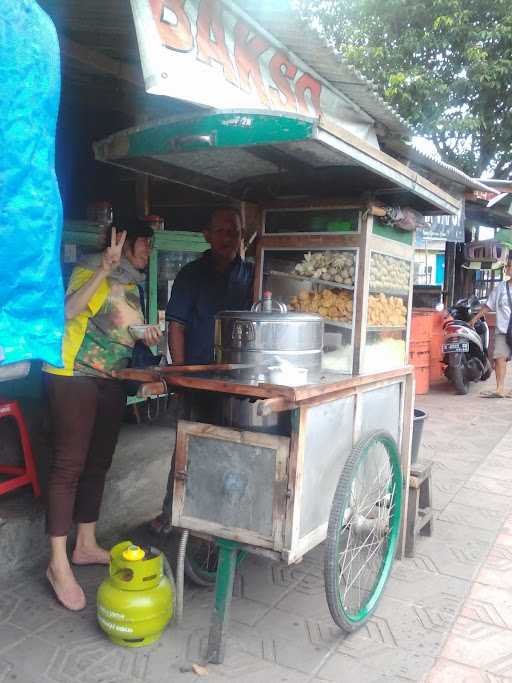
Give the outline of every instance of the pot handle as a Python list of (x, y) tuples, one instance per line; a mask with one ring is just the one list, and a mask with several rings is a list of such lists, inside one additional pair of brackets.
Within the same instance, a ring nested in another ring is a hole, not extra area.
[[(282, 314), (286, 314), (288, 311), (287, 305), (281, 302), (273, 300), (272, 303), (272, 311), (277, 310)], [(263, 310), (263, 300), (258, 300), (260, 301), (255, 302), (251, 308), (251, 312), (257, 312)]]
[(234, 323), (232, 331), (232, 342), (235, 348), (241, 349), (244, 343), (252, 343), (255, 339), (255, 331), (253, 323), (250, 321), (241, 319), (237, 319)]

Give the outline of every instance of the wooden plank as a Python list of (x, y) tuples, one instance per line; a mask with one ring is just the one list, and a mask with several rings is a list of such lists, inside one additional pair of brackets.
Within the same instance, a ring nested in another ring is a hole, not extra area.
[(203, 423), (184, 420), (179, 420), (179, 426), (185, 435), (189, 435), (212, 438), (230, 442), (251, 445), (274, 450), (278, 450), (284, 446), (288, 451), (289, 445), (289, 439), (288, 437), (258, 432), (247, 431)]
[(341, 392), (347, 389), (366, 386), (379, 382), (383, 382), (400, 378), (411, 374), (414, 369), (410, 366), (406, 366), (402, 368), (398, 368), (378, 373), (374, 373), (365, 375), (351, 376), (337, 382), (304, 386), (295, 388), (295, 400), (298, 404), (308, 399), (332, 394), (336, 392)]
[(185, 497), (185, 477), (187, 469), (187, 440), (186, 427), (183, 423), (184, 421), (179, 420), (177, 425), (176, 436), (176, 444), (174, 454), (175, 461), (173, 489), (172, 510), (171, 518), (176, 525), (181, 527), (180, 520), (183, 513)]
[(332, 393), (322, 394), (312, 398), (302, 401), (296, 404), (290, 404), (290, 409), (297, 405), (308, 407), (312, 407), (334, 401), (343, 398), (355, 395), (401, 382), (402, 378), (398, 378), (395, 380), (391, 380), (387, 379), (369, 384), (360, 386), (354, 385), (346, 389), (333, 391)]
[(290, 452), (290, 439), (286, 437), (286, 441), (281, 437), (279, 438), (283, 439), (276, 450), (275, 462), (276, 466), (274, 487), (273, 504), (273, 539), (274, 537), (273, 549), (280, 552), (284, 546), (284, 531), (286, 514), (288, 479), (287, 475)]
[(290, 454), (288, 480), (288, 496), (286, 510), (285, 543), (285, 548), (289, 555), (294, 555), (296, 545), (299, 541), (300, 531), (300, 515), (301, 511), (304, 468), (304, 457), (306, 434), (307, 408), (296, 408), (292, 417), (292, 433), (290, 443)]
[(196, 373), (203, 372), (218, 372), (231, 371), (245, 369), (250, 369), (256, 366), (251, 364), (215, 363), (209, 364), (198, 364), (194, 365), (188, 364), (178, 365), (180, 364), (174, 364), (167, 366), (158, 366), (158, 372), (164, 375), (171, 374)]
[[(115, 376), (121, 379), (132, 379), (143, 382), (149, 382), (158, 381), (163, 375), (169, 387), (176, 387), (201, 390), (266, 399), (274, 398), (283, 399), (289, 402), (291, 406), (317, 398), (329, 400), (357, 387), (363, 387), (380, 383), (385, 383), (411, 374), (413, 370), (412, 366), (390, 370), (380, 373), (347, 377), (340, 381), (326, 382), (300, 387), (292, 387), (262, 383), (254, 385), (191, 376), (181, 370), (177, 370), (174, 375), (172, 369), (173, 365), (166, 368), (159, 367), (152, 369), (127, 369), (115, 372)], [(194, 366), (211, 370), (224, 366)]]
[(259, 383), (258, 386), (260, 389), (268, 392), (270, 396), (273, 396), (279, 398), (285, 398), (290, 401), (294, 402), (296, 397), (296, 388), (284, 385), (280, 385), (267, 383)]
[(369, 237), (369, 248), (374, 251), (409, 261), (413, 259), (415, 251), (414, 241), (412, 245), (408, 245), (371, 233)]
[[(283, 558), (282, 553), (274, 551), (268, 548), (257, 547), (253, 545), (244, 544), (243, 542), (238, 541), (240, 545), (240, 550), (262, 557), (263, 557), (275, 562), (280, 562)], [(196, 529), (193, 535), (210, 542), (215, 542), (215, 536)]]
[(92, 67), (98, 71), (112, 75), (121, 80), (127, 81), (143, 89), (145, 88), (144, 82), (140, 68), (131, 65), (111, 58), (101, 53), (73, 41), (65, 37), (61, 34), (59, 38), (61, 53), (70, 59), (89, 67)]
[[(202, 390), (214, 392), (259, 398), (263, 399), (283, 396), (281, 388), (273, 385), (258, 385), (240, 384), (233, 382), (200, 378), (195, 377), (184, 374), (168, 375), (166, 379), (169, 386), (187, 389)], [(289, 386), (285, 390), (290, 391)]]
[(257, 412), (258, 416), (266, 417), (275, 412), (275, 413), (284, 412), (290, 410), (295, 406), (287, 399), (283, 397), (277, 397), (273, 398), (264, 400), (258, 402), (257, 408)]
[[(274, 545), (274, 540), (270, 538), (263, 536), (253, 531), (231, 527), (201, 519), (186, 516), (182, 514), (178, 518), (177, 523), (180, 527), (188, 529), (193, 532), (196, 531), (203, 532), (218, 538), (223, 538), (258, 547), (266, 548), (272, 550)], [(174, 507), (173, 505), (173, 520), (174, 518)]]
[(326, 539), (327, 535), (328, 521), (326, 522), (304, 536), (295, 544), (292, 551), (287, 551), (283, 554), (285, 561), (289, 564), (296, 563), (301, 560), (304, 555), (311, 550), (316, 547)]
[(446, 203), (452, 206), (454, 211), (460, 209), (461, 205), (461, 201), (446, 192), (416, 172), (406, 166), (396, 159), (369, 144), (357, 136), (351, 133), (343, 127), (332, 122), (333, 121), (326, 122), (322, 116), (319, 125), (327, 132), (354, 148), (362, 152), (366, 155), (398, 173), (405, 178), (420, 186)]
[(143, 382), (154, 382), (160, 380), (160, 375), (156, 370), (150, 369), (127, 368), (127, 369), (116, 371), (112, 373), (115, 378), (125, 380), (133, 380)]

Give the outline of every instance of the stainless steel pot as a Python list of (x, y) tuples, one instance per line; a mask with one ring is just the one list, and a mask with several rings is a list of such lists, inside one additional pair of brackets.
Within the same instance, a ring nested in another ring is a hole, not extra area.
[(223, 396), (220, 400), (221, 404), (222, 418), (222, 422), (223, 426), (240, 429), (267, 433), (285, 436), (289, 436), (291, 432), (290, 412), (273, 412), (268, 415), (262, 416), (258, 414), (258, 406), (261, 401), (244, 397), (234, 396)]
[(288, 313), (285, 304), (277, 304), (279, 310), (263, 311), (254, 309), (250, 311), (222, 311), (215, 316), (215, 362), (228, 363), (246, 363), (252, 365), (260, 372), (267, 372), (269, 367), (279, 365), (284, 360), (298, 367), (318, 370), (321, 366), (323, 344), (324, 322), (320, 315), (300, 313)]

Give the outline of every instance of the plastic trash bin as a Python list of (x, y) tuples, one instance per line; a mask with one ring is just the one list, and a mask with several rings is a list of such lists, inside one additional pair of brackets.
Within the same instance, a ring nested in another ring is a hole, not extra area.
[(411, 454), (411, 464), (417, 463), (417, 461), (422, 434), (424, 422), (428, 415), (427, 412), (420, 409), (415, 408), (414, 413), (412, 437)]

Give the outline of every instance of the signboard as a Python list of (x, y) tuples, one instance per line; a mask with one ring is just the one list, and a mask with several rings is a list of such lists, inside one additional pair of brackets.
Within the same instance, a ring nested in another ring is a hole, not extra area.
[(150, 94), (164, 95), (218, 109), (253, 109), (291, 112), (317, 118), (321, 116), (326, 124), (330, 122), (342, 127), (378, 148), (372, 119), (341, 93), (336, 92), (326, 81), (234, 5), (218, 0), (130, 0), (135, 24), (146, 90)]
[(416, 246), (424, 247), (425, 241), (433, 241), (437, 240), (441, 241), (460, 242), (464, 242), (464, 213), (462, 209), (457, 215), (437, 215), (425, 216), (425, 220), (428, 225), (427, 228), (418, 229), (416, 232)]

